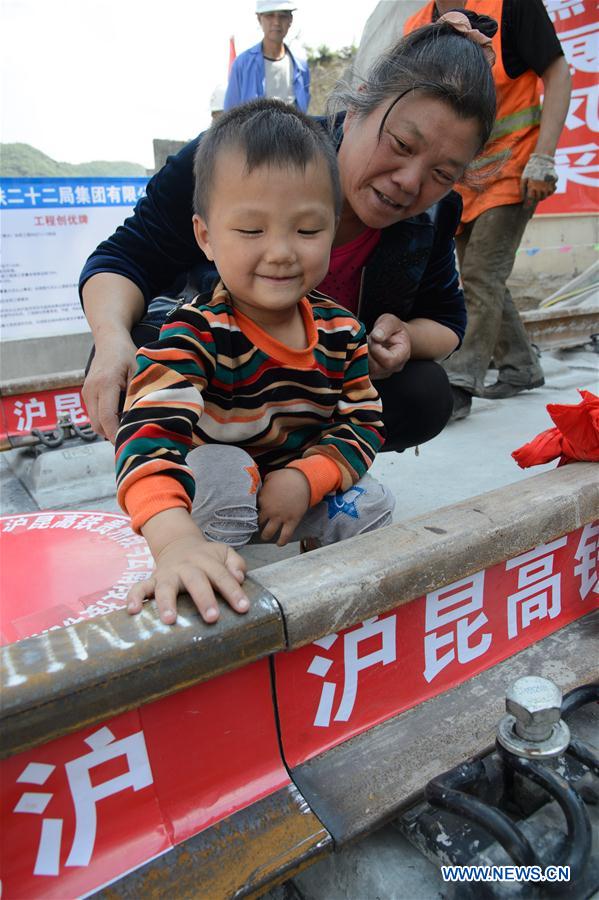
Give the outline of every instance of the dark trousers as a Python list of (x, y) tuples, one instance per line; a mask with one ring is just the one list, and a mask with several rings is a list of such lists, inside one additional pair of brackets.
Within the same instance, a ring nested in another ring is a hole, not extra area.
[(448, 422), (452, 412), (453, 404), (449, 380), (442, 366), (431, 360), (410, 360), (401, 372), (396, 373), (388, 378), (374, 382), (383, 402), (383, 419), (387, 432), (387, 438), (383, 451), (402, 451), (407, 448), (425, 443), (440, 433)]
[(543, 377), (543, 371), (530, 341), (506, 283), (512, 271), (516, 253), (533, 210), (520, 203), (501, 206), (487, 210), (474, 220), (466, 224), (456, 239), (456, 245), (468, 316), (466, 333), (461, 348), (444, 363), (451, 384), (479, 396), (483, 394), (485, 376), (492, 357), (498, 370), (498, 380), (525, 388)]

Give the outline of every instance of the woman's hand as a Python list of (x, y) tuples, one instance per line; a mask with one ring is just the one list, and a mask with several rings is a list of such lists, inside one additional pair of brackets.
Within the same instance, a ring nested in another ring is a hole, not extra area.
[(154, 597), (162, 620), (165, 624), (175, 624), (177, 615), (176, 608), (178, 594), (187, 591), (206, 623), (211, 624), (219, 618), (219, 609), (214, 593), (215, 588), (227, 603), (238, 613), (246, 613), (249, 608), (249, 601), (241, 586), (245, 578), (246, 564), (242, 557), (231, 547), (226, 544), (208, 541), (194, 523), (185, 509), (177, 508), (163, 511), (150, 519), (142, 528), (142, 532), (148, 541), (155, 560), (155, 568), (150, 578), (134, 585), (127, 594), (127, 611), (131, 614), (140, 613), (144, 599)]
[(125, 391), (136, 370), (136, 347), (127, 331), (118, 332), (101, 342), (96, 343), (95, 354), (83, 386), (82, 394), (89, 416), (91, 425), (94, 431), (114, 443), (119, 425), (119, 403), (121, 391)]
[(384, 313), (376, 320), (373, 330), (368, 336), (369, 358), (369, 373), (372, 380), (382, 379), (402, 370), (412, 353), (411, 338), (406, 326), (398, 317), (388, 313)]
[(263, 485), (258, 495), (259, 523), (262, 529), (261, 536), (264, 541), (270, 540), (281, 530), (276, 544), (281, 547), (286, 545), (309, 508), (310, 502), (310, 487), (307, 477), (300, 471), (290, 467), (272, 472), (265, 477)]
[(131, 338), (131, 328), (142, 318), (144, 311), (144, 300), (140, 289), (126, 277), (112, 273), (99, 273), (88, 279), (82, 290), (84, 309), (95, 341), (95, 355), (83, 387), (83, 396), (93, 430), (114, 442), (119, 424), (119, 405), (120, 393), (125, 390), (136, 370), (135, 358), (136, 348)]

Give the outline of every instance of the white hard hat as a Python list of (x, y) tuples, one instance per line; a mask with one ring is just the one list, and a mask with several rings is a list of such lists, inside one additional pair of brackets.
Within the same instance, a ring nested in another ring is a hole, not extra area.
[(292, 13), (296, 8), (293, 4), (293, 0), (256, 0), (256, 14), (261, 14), (273, 12), (287, 12)]

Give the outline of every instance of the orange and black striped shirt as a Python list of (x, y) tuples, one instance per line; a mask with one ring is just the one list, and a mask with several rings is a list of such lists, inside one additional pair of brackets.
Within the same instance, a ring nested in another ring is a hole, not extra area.
[(163, 325), (159, 340), (137, 351), (137, 373), (131, 381), (116, 444), (116, 461), (119, 504), (130, 514), (135, 530), (160, 511), (179, 506), (190, 508), (195, 488), (194, 478), (184, 459), (189, 451), (206, 443), (231, 444), (243, 448), (256, 461), (261, 475), (288, 466), (300, 469), (310, 482), (312, 506), (333, 490), (347, 490), (364, 475), (384, 441), (381, 401), (369, 378), (366, 332), (356, 317), (315, 291), (299, 302), (308, 344), (302, 351), (286, 347), (233, 307), (229, 294), (221, 283), (211, 296), (203, 295), (181, 308)]

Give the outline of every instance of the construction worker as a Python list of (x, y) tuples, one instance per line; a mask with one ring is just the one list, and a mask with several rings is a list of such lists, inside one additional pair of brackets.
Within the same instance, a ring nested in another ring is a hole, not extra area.
[(306, 113), (310, 100), (310, 74), (307, 61), (293, 54), (284, 42), (292, 22), (295, 9), (291, 0), (256, 0), (256, 15), (264, 36), (261, 42), (240, 54), (235, 60), (231, 69), (224, 104), (225, 111), (244, 102), (261, 97), (275, 98), (294, 105)]
[[(468, 326), (462, 347), (444, 363), (451, 384), (454, 403), (453, 419), (465, 418), (470, 412), (473, 395), (503, 399), (544, 384), (543, 371), (506, 285), (523, 232), (538, 203), (554, 193), (557, 182), (554, 155), (568, 110), (571, 82), (569, 68), (554, 29), (541, 0), (438, 0), (428, 3), (404, 23), (404, 34), (433, 21), (455, 8), (494, 18), (500, 26), (491, 42), (497, 58), (493, 70), (498, 102), (497, 121), (482, 162), (498, 165), (497, 173), (483, 177), (480, 189), (458, 186), (465, 204), (456, 243), (468, 314)], [(492, 358), (498, 370), (498, 381), (485, 389), (483, 381)], [(543, 87), (543, 103), (540, 107), (539, 77)]]

